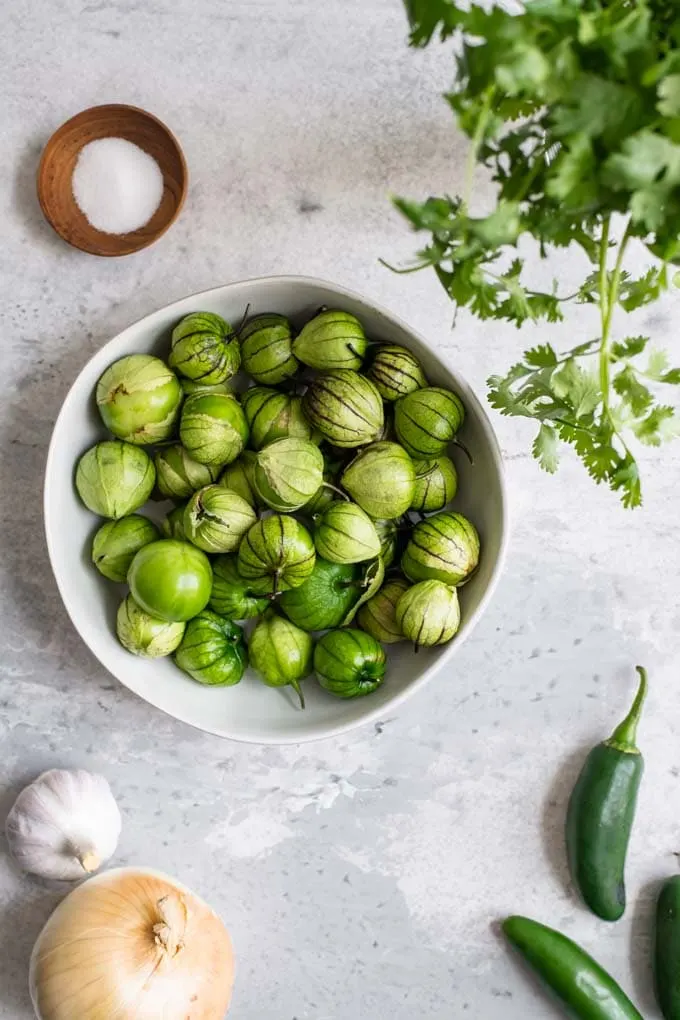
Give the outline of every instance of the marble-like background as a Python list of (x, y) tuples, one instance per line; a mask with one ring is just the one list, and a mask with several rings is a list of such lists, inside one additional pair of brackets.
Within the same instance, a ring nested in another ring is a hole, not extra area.
[[(528, 454), (532, 428), (495, 418), (507, 463), (515, 529), (506, 571), (490, 611), (447, 672), (385, 724), (327, 743), (283, 750), (237, 746), (194, 732), (144, 705), (101, 670), (67, 620), (52, 579), (42, 536), (41, 483), (52, 422), (76, 372), (104, 341), (144, 313), (192, 291), (245, 277), (281, 272), (319, 275), (356, 288), (390, 307), (424, 333), (477, 388), (514, 358), (524, 341), (588, 339), (597, 327), (584, 308), (564, 327), (517, 331), (462, 318), (451, 332), (452, 309), (431, 274), (398, 277), (381, 268), (376, 259), (406, 260), (416, 244), (388, 203), (388, 192), (418, 195), (459, 185), (465, 150), (439, 94), (449, 82), (452, 61), (446, 49), (410, 52), (400, 0), (18, 0), (4, 7), (0, 70), (1, 510), (0, 817), (23, 783), (48, 766), (83, 765), (108, 775), (126, 818), (117, 862), (156, 865), (196, 888), (223, 914), (233, 933), (238, 959), (234, 1020), (512, 1020), (557, 1015), (511, 961), (493, 929), (498, 917), (520, 911), (558, 925), (589, 947), (635, 995), (646, 1016), (655, 1016), (647, 963), (653, 891), (659, 878), (678, 869), (680, 785), (679, 572), (677, 508), (680, 446), (644, 454), (646, 509), (626, 513), (569, 458), (556, 479), (541, 474)], [(191, 170), (191, 192), (180, 222), (154, 248), (115, 262), (70, 251), (43, 222), (33, 193), (37, 158), (50, 132), (80, 108), (108, 100), (148, 107), (171, 125), (182, 141)], [(561, 834), (565, 799), (585, 749), (608, 731), (632, 695), (636, 661), (649, 666), (653, 687), (641, 734), (648, 764), (629, 867), (630, 908), (620, 925), (599, 924), (577, 905), (566, 881)], [(16, 873), (0, 842), (0, 1019), (27, 1020), (26, 966), (32, 942), (58, 896)], [(635, 323), (678, 352), (679, 301), (670, 296)], [(555, 270), (566, 280), (577, 281), (584, 267), (566, 254)]]

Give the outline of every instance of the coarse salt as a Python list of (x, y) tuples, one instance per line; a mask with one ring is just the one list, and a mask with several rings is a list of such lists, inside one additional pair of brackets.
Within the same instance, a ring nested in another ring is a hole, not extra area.
[(105, 137), (86, 144), (79, 153), (72, 176), (72, 189), (77, 204), (92, 226), (103, 232), (111, 234), (125, 234), (136, 230), (148, 223), (160, 204), (163, 193), (163, 175), (157, 162), (140, 147), (121, 137)]

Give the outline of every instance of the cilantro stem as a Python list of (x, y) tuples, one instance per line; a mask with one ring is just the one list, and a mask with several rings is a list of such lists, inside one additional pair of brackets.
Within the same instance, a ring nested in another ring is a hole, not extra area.
[(413, 266), (401, 267), (397, 267), (391, 264), (382, 258), (378, 258), (378, 263), (397, 275), (406, 275), (421, 271), (422, 269), (429, 268), (435, 264), (431, 261), (424, 261)]
[(610, 366), (611, 362), (610, 337), (613, 314), (616, 304), (621, 276), (623, 259), (629, 238), (629, 227), (627, 226), (620, 243), (613, 272), (608, 281), (607, 260), (609, 237), (610, 218), (608, 215), (603, 222), (599, 256), (599, 289), (602, 330), (599, 355), (599, 372), (602, 395), (603, 416), (607, 418), (614, 432), (618, 435), (618, 431), (613, 422), (609, 403), (610, 391)]
[(599, 366), (600, 386), (602, 394), (602, 421), (607, 423), (613, 435), (617, 437), (627, 457), (632, 459), (632, 454), (614, 420), (610, 405), (610, 368), (611, 364), (610, 337), (613, 314), (617, 301), (619, 290), (623, 260), (629, 238), (630, 222), (626, 227), (620, 243), (614, 268), (610, 279), (608, 279), (607, 263), (610, 219), (608, 215), (603, 222), (599, 256), (599, 289), (602, 330), (599, 355)]
[(609, 399), (609, 331), (611, 324), (611, 318), (609, 314), (609, 295), (607, 287), (607, 260), (609, 240), (610, 217), (606, 216), (603, 221), (599, 250), (599, 297), (601, 320), (601, 334), (599, 358), (599, 369), (600, 387), (602, 395), (603, 416), (610, 418)]
[(466, 215), (471, 197), (475, 171), (479, 150), (484, 137), (484, 133), (490, 116), (491, 106), (496, 89), (495, 85), (489, 85), (485, 91), (482, 105), (468, 151), (466, 163), (463, 197), (460, 213)]

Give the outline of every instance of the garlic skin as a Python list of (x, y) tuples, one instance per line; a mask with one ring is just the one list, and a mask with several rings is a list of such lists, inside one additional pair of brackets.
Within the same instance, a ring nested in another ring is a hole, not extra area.
[(107, 871), (76, 887), (58, 906), (39, 935), (31, 957), (29, 983), (33, 1006), (39, 1020), (182, 1020), (223, 1020), (229, 1005), (233, 983), (233, 956), (230, 938), (224, 924), (205, 902), (172, 878), (148, 869), (124, 868)]
[(119, 810), (105, 777), (80, 769), (71, 770), (53, 769), (42, 774), (19, 794), (7, 817), (5, 829), (10, 851), (17, 863), (24, 871), (49, 879), (65, 881), (78, 881), (95, 871), (115, 853), (122, 824)]

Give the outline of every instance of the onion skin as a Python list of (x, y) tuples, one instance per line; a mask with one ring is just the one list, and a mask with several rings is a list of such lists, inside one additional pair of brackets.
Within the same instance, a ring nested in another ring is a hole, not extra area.
[(30, 994), (38, 1020), (139, 1020), (223, 1020), (231, 999), (234, 969), (231, 941), (222, 922), (209, 906), (177, 881), (151, 869), (122, 868), (103, 873), (76, 888), (54, 911), (38, 938), (31, 957), (29, 979)]

